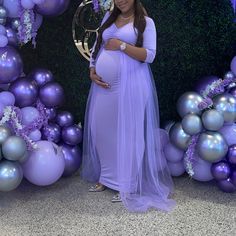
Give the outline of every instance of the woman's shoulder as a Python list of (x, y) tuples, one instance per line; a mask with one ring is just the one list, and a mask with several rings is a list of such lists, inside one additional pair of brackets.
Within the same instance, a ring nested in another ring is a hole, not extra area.
[(147, 25), (155, 25), (155, 24), (154, 20), (150, 17), (149, 16), (145, 16), (145, 18)]

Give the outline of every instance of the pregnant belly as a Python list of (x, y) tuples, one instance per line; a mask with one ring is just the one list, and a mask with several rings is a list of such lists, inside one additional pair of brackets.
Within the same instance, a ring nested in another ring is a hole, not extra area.
[(102, 79), (104, 81), (110, 84), (111, 86), (117, 84), (118, 82), (119, 71), (120, 57), (120, 53), (121, 52), (117, 51), (104, 50), (104, 48), (98, 57), (98, 58), (96, 62), (96, 72)]

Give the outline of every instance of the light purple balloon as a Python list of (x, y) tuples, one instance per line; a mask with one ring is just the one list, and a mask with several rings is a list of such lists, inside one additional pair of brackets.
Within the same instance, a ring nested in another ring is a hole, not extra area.
[(32, 9), (34, 6), (34, 2), (31, 0), (21, 0), (21, 4), (23, 8), (28, 9)]
[(49, 123), (47, 126), (42, 129), (42, 138), (52, 142), (57, 143), (60, 141), (61, 137), (61, 130), (60, 126), (54, 123)]
[(3, 0), (3, 6), (7, 9), (8, 17), (15, 18), (13, 17), (17, 17), (19, 16), (20, 8), (20, 1), (18, 0)]
[(13, 47), (18, 46), (18, 40), (16, 32), (10, 27), (6, 27), (6, 35), (8, 39), (8, 45), (15, 46)]
[(71, 125), (73, 126), (64, 127), (62, 130), (62, 138), (65, 143), (69, 145), (73, 145), (71, 146), (78, 145), (82, 140), (82, 132), (81, 128), (80, 128), (76, 125)]
[(18, 52), (13, 47), (7, 46), (3, 48), (0, 48), (0, 85), (1, 83), (5, 84), (13, 81), (17, 79), (16, 78), (20, 76), (21, 72), (22, 72), (23, 66), (22, 60)]
[(62, 105), (64, 101), (64, 91), (62, 87), (62, 86), (55, 82), (50, 82), (41, 87), (41, 88), (39, 92), (39, 96), (42, 103), (47, 107), (57, 107)]
[(8, 38), (4, 35), (0, 35), (0, 47), (4, 47), (7, 46), (8, 42)]
[(65, 162), (63, 154), (61, 148), (59, 147), (55, 144), (51, 142), (47, 141), (39, 141), (35, 144), (37, 144), (37, 148), (29, 154), (29, 158), (26, 162), (22, 164), (23, 168), (24, 175), (27, 180), (35, 185), (44, 186), (50, 185), (56, 182), (62, 175), (64, 171), (65, 166)]
[(42, 136), (41, 132), (39, 130), (36, 130), (32, 131), (29, 135), (29, 137), (32, 141), (37, 142), (35, 141), (40, 141)]
[(4, 91), (0, 93), (0, 99), (1, 103), (5, 105), (6, 106), (13, 106), (15, 103), (15, 97), (11, 92), (7, 91)]
[(222, 161), (217, 163), (212, 164), (211, 171), (211, 172), (213, 176), (216, 180), (223, 180), (227, 179), (230, 175), (230, 167), (228, 163)]
[(16, 105), (22, 108), (22, 107), (31, 106), (35, 103), (38, 97), (38, 91), (37, 86), (35, 82), (26, 78), (19, 78), (10, 85), (9, 90), (11, 92), (14, 94), (16, 101)]
[(218, 132), (222, 134), (224, 137), (229, 147), (230, 146), (234, 144), (236, 144), (236, 124), (225, 124)]
[(47, 107), (44, 108), (48, 117), (49, 121), (51, 121), (55, 119), (57, 114), (56, 109), (57, 108), (45, 108)]
[(200, 94), (201, 94), (202, 91), (206, 89), (207, 86), (216, 81), (219, 80), (219, 77), (211, 75), (212, 76), (207, 76), (203, 77), (199, 80), (197, 82), (195, 86), (195, 91)]
[(50, 82), (52, 82), (54, 79), (52, 72), (50, 70), (39, 68), (34, 69), (31, 73), (30, 71), (30, 74), (26, 77), (33, 80), (36, 81), (37, 85), (40, 87), (41, 87), (47, 83)]
[(38, 13), (45, 16), (56, 16), (61, 14), (65, 11), (66, 11), (69, 5), (70, 1), (71, 0), (46, 0), (41, 4), (37, 4), (36, 8), (35, 8)]
[(62, 151), (64, 155), (65, 161), (65, 169), (63, 175), (65, 177), (67, 177), (73, 175), (79, 168), (81, 164), (82, 159), (81, 156), (81, 151), (79, 147), (77, 146), (72, 146), (74, 147), (64, 144), (62, 146)]
[(236, 56), (232, 59), (230, 67), (232, 72), (233, 72), (235, 76), (236, 74)]
[(59, 112), (56, 118), (56, 120), (57, 124), (61, 126), (62, 127), (70, 126), (73, 125), (74, 121), (73, 115), (70, 112), (66, 111), (62, 111), (60, 112)]
[(181, 162), (172, 163), (174, 162), (168, 162), (168, 165), (171, 175), (177, 177), (183, 175), (185, 173), (185, 169), (183, 161), (179, 161)]
[(219, 188), (224, 192), (229, 193), (235, 192), (236, 191), (236, 187), (233, 183), (231, 178), (229, 178), (225, 180), (218, 181), (218, 183), (217, 183)]
[(183, 159), (184, 155), (184, 151), (176, 147), (176, 146), (169, 142), (169, 143), (166, 144), (164, 148), (164, 151), (166, 159), (170, 162), (176, 163), (181, 161)]
[(34, 107), (25, 107), (21, 109), (22, 119), (22, 124), (24, 125), (28, 125), (35, 121), (40, 115), (39, 111)]

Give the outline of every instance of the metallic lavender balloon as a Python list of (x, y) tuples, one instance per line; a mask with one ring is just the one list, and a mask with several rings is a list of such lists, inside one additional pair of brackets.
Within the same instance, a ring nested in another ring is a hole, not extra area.
[(221, 162), (216, 163), (212, 164), (211, 171), (212, 174), (215, 179), (219, 181), (220, 180), (226, 180), (230, 175), (230, 167), (228, 163), (226, 162), (221, 161)]
[(68, 8), (70, 1), (71, 0), (46, 0), (41, 4), (37, 5), (36, 8), (35, 8), (38, 13), (45, 16), (57, 16), (61, 14)]
[(218, 78), (220, 77), (214, 76), (204, 76), (206, 77), (202, 77), (199, 81), (198, 80), (195, 86), (195, 91), (200, 94), (201, 94), (201, 92), (205, 90), (207, 87), (208, 86), (214, 82), (220, 79)]
[(11, 28), (10, 27), (6, 27), (6, 31), (8, 40), (8, 44), (15, 47), (18, 46), (18, 40), (16, 31), (15, 31)]
[(224, 138), (220, 133), (216, 132), (209, 132), (211, 131), (200, 134), (196, 147), (199, 155), (202, 159), (213, 163), (219, 161), (227, 154), (228, 148), (227, 144)]
[(0, 126), (0, 145), (4, 143), (7, 139), (7, 138), (11, 136), (11, 132), (9, 128), (5, 126)]
[(19, 163), (15, 162), (7, 161), (2, 161), (0, 164), (0, 191), (4, 191), (5, 192), (13, 190), (19, 186), (23, 178), (23, 172), (21, 167)]
[(225, 73), (224, 78), (225, 79), (230, 79), (231, 80), (235, 78), (235, 76), (233, 72), (231, 71), (229, 71)]
[(218, 183), (217, 183), (219, 188), (224, 192), (231, 193), (236, 191), (236, 187), (233, 183), (231, 178), (229, 178), (225, 180), (218, 181)]
[(56, 143), (58, 143), (60, 141), (61, 137), (61, 130), (60, 126), (54, 123), (49, 123), (47, 126), (42, 129), (42, 138), (49, 141)]
[(2, 151), (4, 158), (9, 160), (12, 161), (16, 161), (20, 159), (25, 153), (27, 151), (27, 147), (25, 142), (21, 137), (15, 136), (11, 136), (3, 143), (2, 147)]
[(232, 123), (235, 121), (236, 117), (236, 99), (233, 95), (225, 93), (218, 95), (217, 96), (213, 98), (213, 105), (216, 110), (223, 114), (224, 120), (224, 121), (228, 123)]
[(54, 79), (52, 72), (46, 69), (38, 68), (36, 69), (35, 69), (28, 75), (28, 79), (29, 78), (36, 81), (37, 85), (40, 87), (41, 87), (47, 83), (50, 82), (52, 82)]
[(183, 119), (181, 123), (182, 125), (182, 129), (183, 127), (184, 132), (190, 135), (194, 135), (200, 133), (203, 127), (202, 128), (202, 123), (200, 117), (198, 115), (192, 114), (187, 114)]
[(51, 121), (55, 119), (57, 114), (56, 108), (45, 108), (47, 107), (44, 108), (45, 110), (49, 120)]
[(64, 101), (64, 91), (62, 87), (58, 83), (52, 82), (50, 82), (41, 87), (39, 94), (40, 99), (43, 104), (47, 107), (57, 107), (62, 105)]
[(64, 155), (65, 161), (65, 167), (64, 171), (63, 176), (66, 177), (73, 175), (79, 168), (81, 164), (82, 159), (81, 155), (81, 151), (79, 147), (77, 146), (72, 146), (74, 147), (64, 144), (62, 146), (62, 151)]
[(82, 131), (80, 127), (76, 125), (71, 125), (73, 126), (68, 126), (63, 128), (62, 131), (62, 138), (63, 140), (66, 144), (74, 146), (78, 144), (82, 141)]
[(13, 93), (16, 99), (16, 105), (22, 108), (22, 107), (31, 106), (35, 103), (38, 97), (38, 89), (36, 84), (35, 81), (30, 80), (26, 78), (19, 78), (10, 85), (9, 90), (9, 91)]
[(22, 60), (18, 52), (13, 47), (7, 46), (6, 47), (0, 48), (0, 84), (3, 83), (3, 84), (11, 82), (15, 80), (16, 80), (16, 78), (20, 76), (21, 72), (22, 72), (23, 66)]
[(170, 139), (172, 144), (173, 144), (177, 147), (183, 150), (186, 150), (188, 146), (191, 139), (191, 136), (185, 133), (180, 122), (178, 122), (172, 126), (169, 133)]
[(74, 121), (73, 115), (70, 112), (66, 111), (62, 111), (60, 112), (59, 112), (56, 118), (56, 120), (57, 124), (61, 126), (62, 127), (70, 126), (73, 125)]
[(12, 19), (11, 24), (12, 29), (14, 30), (18, 30), (19, 27), (21, 23), (20, 24), (20, 19), (18, 18), (14, 18), (16, 19)]
[(203, 99), (198, 93), (194, 92), (186, 92), (178, 99), (177, 104), (177, 110), (180, 116), (183, 117), (188, 114), (195, 114), (199, 115), (201, 114), (201, 110), (198, 107), (198, 106), (203, 100)]
[(223, 114), (214, 109), (209, 109), (211, 110), (206, 110), (202, 115), (202, 122), (205, 128), (210, 131), (217, 131), (221, 128), (223, 127), (224, 123), (224, 119)]
[(227, 160), (228, 160), (230, 164), (236, 165), (236, 144), (232, 145), (231, 145), (228, 150), (227, 156)]

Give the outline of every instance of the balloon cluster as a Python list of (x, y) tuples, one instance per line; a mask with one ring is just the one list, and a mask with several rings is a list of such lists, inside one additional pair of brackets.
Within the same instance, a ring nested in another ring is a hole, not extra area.
[(231, 70), (226, 73), (223, 79), (213, 76), (203, 77), (197, 84), (194, 91), (184, 93), (177, 101), (177, 110), (182, 120), (179, 122), (170, 121), (166, 123), (165, 128), (169, 134), (169, 141), (164, 148), (164, 150), (172, 176), (181, 176), (185, 171), (194, 179), (200, 181), (209, 181), (215, 179), (220, 189), (225, 192), (232, 192), (236, 191), (236, 105), (236, 56), (232, 59), (231, 66)]
[(67, 8), (71, 0), (8, 0), (2, 0), (0, 3), (0, 47), (4, 47), (8, 45), (15, 46), (19, 44), (24, 44), (32, 39), (33, 44), (36, 45), (35, 40), (37, 32), (41, 25), (43, 20), (43, 16), (56, 16), (62, 14)]

